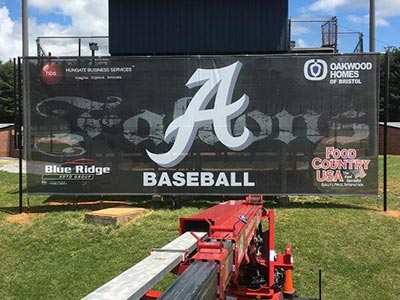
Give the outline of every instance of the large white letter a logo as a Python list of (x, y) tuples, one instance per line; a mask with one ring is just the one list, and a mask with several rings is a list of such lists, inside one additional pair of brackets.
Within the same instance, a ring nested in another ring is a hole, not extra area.
[[(173, 146), (167, 153), (159, 154), (154, 154), (147, 150), (147, 153), (152, 160), (162, 167), (171, 167), (176, 165), (184, 159), (192, 145), (198, 130), (202, 126), (211, 123), (213, 124), (215, 133), (220, 142), (232, 150), (237, 151), (243, 150), (251, 144), (253, 139), (253, 134), (245, 127), (242, 135), (236, 137), (232, 135), (231, 124), (231, 120), (237, 117), (243, 113), (249, 104), (248, 96), (244, 94), (240, 99), (232, 103), (232, 97), (234, 88), (242, 65), (239, 61), (229, 66), (218, 69), (197, 69), (186, 84), (187, 88), (193, 88), (198, 86), (202, 86), (194, 96), (183, 115), (175, 119), (167, 128), (164, 139), (168, 143), (176, 136)], [(215, 103), (213, 109), (206, 109), (208, 104), (215, 94)]]

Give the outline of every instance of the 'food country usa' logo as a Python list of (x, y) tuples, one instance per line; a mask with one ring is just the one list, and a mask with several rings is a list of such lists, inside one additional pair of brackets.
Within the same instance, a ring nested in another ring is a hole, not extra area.
[(54, 85), (58, 83), (62, 78), (62, 71), (60, 67), (57, 64), (53, 63), (49, 63), (45, 65), (41, 68), (40, 75), (41, 81), (48, 85)]

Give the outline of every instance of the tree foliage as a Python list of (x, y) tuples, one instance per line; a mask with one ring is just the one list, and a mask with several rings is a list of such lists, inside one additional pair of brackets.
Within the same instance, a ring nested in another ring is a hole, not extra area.
[(9, 62), (3, 63), (0, 60), (0, 123), (10, 123), (14, 122), (14, 115), (13, 84), (13, 64), (11, 60), (7, 61)]
[[(388, 121), (400, 121), (400, 47), (391, 47), (387, 49), (389, 54), (390, 62), (389, 98), (388, 106), (389, 112)], [(385, 64), (384, 59), (382, 59), (381, 68), (380, 94), (381, 103), (380, 121), (383, 121), (383, 101), (385, 94)]]

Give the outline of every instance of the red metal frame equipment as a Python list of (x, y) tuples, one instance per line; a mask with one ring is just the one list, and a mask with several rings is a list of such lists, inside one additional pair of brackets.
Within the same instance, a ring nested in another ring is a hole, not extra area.
[[(284, 254), (277, 254), (274, 249), (274, 210), (266, 211), (263, 207), (263, 195), (250, 195), (242, 200), (232, 200), (221, 203), (190, 217), (180, 218), (179, 237), (161, 248), (152, 250), (149, 256), (86, 296), (82, 300), (242, 300), (258, 299), (267, 300), (297, 299), (292, 282), (293, 259), (291, 253), (291, 248), (288, 244)], [(162, 293), (150, 289), (168, 272), (176, 273), (179, 277)], [(262, 224), (267, 224), (266, 232), (262, 230)]]
[[(189, 258), (175, 269), (177, 274), (183, 276), (186, 268), (197, 262), (214, 262), (218, 271), (217, 290), (217, 299), (241, 300), (258, 299), (292, 299), (296, 296), (291, 281), (291, 271), (293, 267), (293, 259), (290, 245), (287, 245), (285, 254), (276, 254), (274, 247), (274, 210), (266, 211), (263, 207), (263, 195), (249, 195), (243, 200), (231, 200), (212, 207), (191, 217), (180, 219), (180, 226), (179, 230), (181, 235), (190, 231), (197, 239), (197, 250), (194, 255)], [(203, 241), (192, 232), (208, 232), (207, 238)], [(260, 224), (268, 219), (268, 229), (263, 232)]]

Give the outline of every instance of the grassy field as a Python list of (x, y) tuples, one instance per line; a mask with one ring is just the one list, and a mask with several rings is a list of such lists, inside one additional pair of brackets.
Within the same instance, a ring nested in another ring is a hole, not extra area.
[[(161, 247), (177, 235), (179, 217), (192, 215), (212, 205), (211, 201), (199, 201), (184, 204), (182, 208), (173, 210), (168, 202), (161, 203), (148, 215), (123, 227), (97, 226), (83, 222), (85, 210), (76, 209), (72, 206), (52, 207), (47, 205), (48, 197), (30, 197), (31, 214), (17, 215), (18, 191), (18, 174), (0, 173), (0, 300), (79, 299), (148, 255), (150, 247)], [(292, 197), (293, 204), (289, 207), (280, 207), (271, 203), (266, 204), (269, 208), (273, 207), (276, 211), (276, 250), (282, 253), (287, 242), (292, 245), (295, 259), (294, 282), (300, 295), (316, 297), (318, 292), (318, 270), (323, 269), (323, 300), (358, 299), (398, 299), (400, 292), (400, 180), (400, 157), (389, 157), (389, 213), (382, 213), (382, 198), (340, 197)], [(136, 206), (151, 207), (150, 201), (143, 200), (134, 202)], [(170, 276), (157, 287), (164, 288), (172, 281)]]

